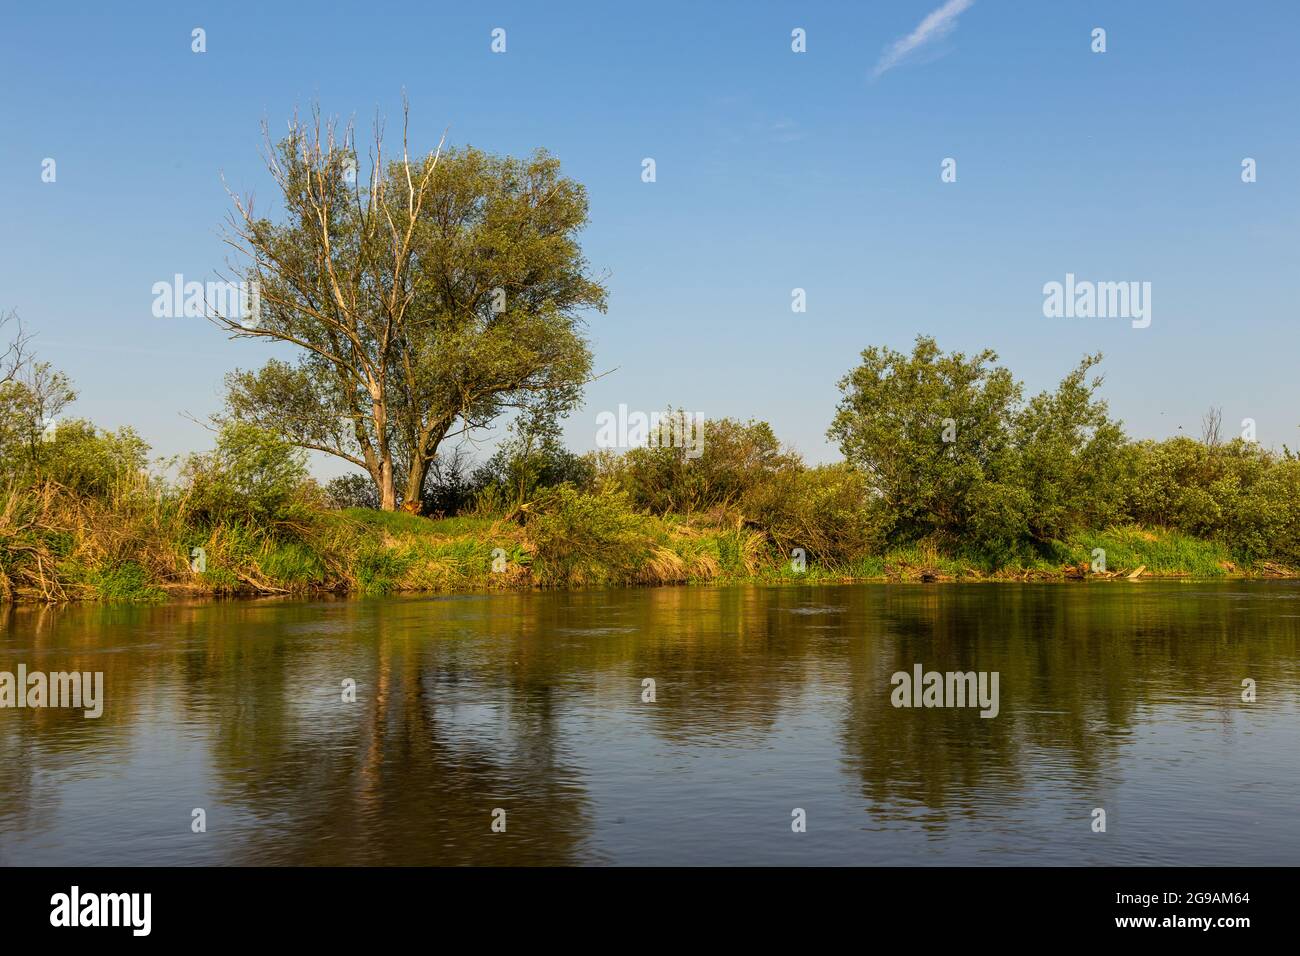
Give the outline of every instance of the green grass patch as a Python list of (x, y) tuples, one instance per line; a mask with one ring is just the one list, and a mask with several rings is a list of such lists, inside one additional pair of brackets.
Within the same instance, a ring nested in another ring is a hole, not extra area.
[(1094, 549), (1104, 549), (1107, 569), (1113, 571), (1131, 571), (1143, 566), (1152, 574), (1188, 574), (1199, 577), (1222, 576), (1232, 559), (1229, 550), (1222, 544), (1163, 529), (1147, 529), (1135, 526), (1125, 526), (1094, 533), (1073, 536), (1067, 544), (1070, 563), (1092, 563)]
[(394, 534), (430, 534), (430, 520), (403, 512), (385, 512), (371, 509), (355, 508), (343, 510), (342, 514), (368, 528), (385, 530)]
[(166, 594), (162, 589), (151, 583), (147, 570), (134, 561), (126, 560), (115, 562), (105, 562), (86, 571), (85, 583), (94, 590), (96, 597), (100, 600), (112, 602), (156, 602), (164, 599)]

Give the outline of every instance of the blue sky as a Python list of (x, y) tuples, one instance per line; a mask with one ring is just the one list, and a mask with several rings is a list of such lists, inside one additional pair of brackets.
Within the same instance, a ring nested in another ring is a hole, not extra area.
[[(610, 309), (589, 327), (600, 378), (565, 432), (575, 450), (593, 448), (596, 414), (622, 404), (649, 411), (671, 404), (710, 416), (761, 417), (813, 461), (838, 457), (824, 437), (838, 394), (836, 383), (869, 343), (907, 349), (916, 333), (934, 334), (945, 348), (993, 348), (1032, 391), (1054, 384), (1085, 352), (1104, 351), (1105, 396), (1135, 436), (1196, 432), (1206, 407), (1219, 404), (1229, 425), (1251, 416), (1265, 445), (1300, 444), (1296, 289), (1300, 5), (1292, 3), (973, 2), (879, 77), (884, 53), (945, 3), (941, 0), (876, 3), (162, 4), (62, 4), (58, 16), (10, 4), (0, 23), (0, 216), (0, 310), (15, 308), (36, 333), (39, 352), (74, 377), (82, 395), (74, 411), (108, 428), (131, 423), (164, 455), (205, 447), (211, 439), (194, 421), (219, 408), (224, 372), (260, 364), (272, 353), (264, 343), (229, 341), (201, 319), (154, 319), (150, 286), (161, 279), (214, 279), (228, 256), (219, 236), (229, 205), (220, 177), (273, 209), (273, 185), (260, 160), (260, 121), (280, 130), (293, 111), (313, 104), (367, 127), (378, 109), (396, 129), (403, 89), (411, 99), (414, 147), (427, 151), (447, 127), (450, 141), (516, 155), (544, 145), (589, 189), (592, 221), (582, 243), (595, 272), (607, 275)], [(1042, 286), (1070, 272), (1084, 279), (1152, 283), (1152, 322), (1044, 317)], [(943, 158), (957, 159), (957, 183), (940, 182)], [(1258, 182), (1241, 182), (1242, 158), (1257, 160)], [(206, 29), (207, 53), (191, 53), (192, 28)], [(1093, 27), (1107, 30), (1107, 52), (1090, 51)], [(494, 27), (506, 29), (507, 53), (490, 52)], [(791, 52), (793, 28), (807, 30), (807, 53)], [(656, 159), (657, 182), (641, 182), (642, 158)], [(806, 289), (807, 313), (791, 312), (793, 288)], [(57, 182), (41, 182), (43, 158), (57, 160)]]

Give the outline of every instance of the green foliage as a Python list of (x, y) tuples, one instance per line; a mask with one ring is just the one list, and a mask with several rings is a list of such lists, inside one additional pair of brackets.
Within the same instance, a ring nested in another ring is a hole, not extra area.
[[(129, 427), (107, 433), (77, 418), (46, 429), (44, 415), (72, 398), (67, 380), (43, 364), (16, 365), (0, 383), (0, 446), (0, 598), (157, 600), (169, 593), (298, 593), (319, 589), (381, 594), (407, 590), (751, 580), (795, 583), (844, 578), (1059, 577), (1063, 566), (1087, 565), (1101, 547), (1110, 571), (1213, 576), (1236, 569), (1276, 575), (1300, 567), (1300, 458), (1239, 440), (1223, 443), (1207, 428), (1206, 438), (1129, 443), (1098, 397), (1097, 356), (1086, 356), (1055, 389), (1022, 402), (1021, 389), (990, 353), (943, 355), (930, 339), (919, 339), (912, 355), (868, 348), (862, 366), (849, 375), (831, 433), (841, 440), (848, 461), (811, 468), (778, 441), (766, 422), (705, 421), (702, 441), (661, 440), (621, 455), (605, 451), (578, 457), (559, 444), (559, 406), (542, 404), (516, 420), (506, 444), (469, 479), (458, 455), (441, 461), (432, 476), (447, 513), (478, 487), (479, 514), (429, 518), (375, 509), (375, 489), (365, 478), (337, 479), (323, 496), (307, 475), (303, 452), (286, 439), (236, 419), (224, 424), (214, 451), (186, 459), (178, 488), (145, 473), (148, 447)], [(204, 549), (205, 569), (189, 565), (193, 548)], [(790, 564), (795, 547), (808, 559), (802, 571)]]
[(378, 509), (380, 504), (379, 494), (373, 482), (369, 477), (356, 474), (349, 474), (332, 478), (324, 487), (324, 497), (329, 506), (341, 510), (354, 508), (371, 509)]
[(1114, 571), (1131, 571), (1144, 566), (1151, 574), (1187, 574), (1199, 577), (1222, 576), (1232, 557), (1227, 545), (1172, 531), (1153, 532), (1135, 525), (1122, 525), (1095, 532), (1078, 532), (1066, 543), (1058, 561), (1076, 565), (1093, 562), (1093, 551), (1099, 548), (1105, 551), (1107, 569)]
[(747, 572), (744, 550), (745, 539), (742, 532), (738, 529), (718, 535), (716, 542), (720, 566), (726, 573), (739, 576)]
[(338, 136), (318, 119), (293, 123), (272, 164), (284, 211), (277, 222), (256, 218), (240, 206), (235, 243), (251, 254), (244, 279), (261, 287), (262, 314), (255, 330), (231, 320), (224, 323), (233, 334), (281, 341), (300, 350), (294, 361), (272, 360), (257, 371), (240, 370), (228, 377), (228, 412), (301, 446), (332, 454), (368, 471), (386, 510), (424, 496), (426, 478), (445, 438), (488, 426), (507, 410), (560, 410), (575, 407), (592, 366), (582, 324), (586, 309), (604, 310), (607, 290), (590, 276), (577, 238), (588, 219), (585, 187), (561, 174), (559, 161), (540, 150), (525, 158), (495, 156), (471, 147), (447, 147), (423, 157), (396, 159), (350, 182), (344, 170), (357, 168), (351, 135)]
[(368, 527), (382, 530), (396, 534), (418, 533), (429, 530), (430, 523), (427, 519), (403, 512), (386, 512), (368, 509), (348, 509), (345, 513), (349, 519)]
[(1100, 354), (1085, 357), (1052, 394), (1045, 392), (1033, 398), (1014, 420), (1015, 485), (1028, 496), (1023, 503), (1030, 535), (1039, 542), (1061, 537), (1082, 527), (1104, 527), (1122, 515), (1126, 440), (1119, 422), (1110, 420), (1106, 403), (1094, 396), (1103, 381), (1099, 376), (1087, 381), (1088, 372), (1102, 360)]
[(486, 536), (491, 532), (496, 523), (493, 519), (466, 516), (459, 516), (429, 520), (428, 527), (429, 533), (448, 536), (460, 536), (471, 535)]
[(880, 496), (893, 519), (892, 536), (897, 541), (918, 540), (936, 533), (955, 541), (990, 532), (979, 512), (991, 500), (999, 502), (1002, 518), (992, 530), (995, 541), (1017, 533), (1023, 520), (1017, 513), (1015, 498), (982, 487), (989, 483), (1004, 484), (1014, 469), (1013, 422), (1022, 391), (1007, 369), (994, 365), (997, 355), (988, 349), (970, 358), (959, 352), (943, 354), (933, 339), (919, 336), (910, 357), (887, 348), (870, 347), (862, 353), (862, 363), (839, 383), (843, 396), (828, 434), (839, 442), (846, 459), (863, 473), (872, 492)]
[(972, 547), (1002, 561), (1080, 528), (1107, 524), (1122, 515), (1125, 442), (1120, 424), (1109, 419), (1105, 402), (1094, 397), (1102, 379), (1087, 377), (1101, 356), (1087, 356), (1055, 389), (1022, 403), (1022, 387), (988, 350), (968, 359), (963, 353), (943, 354), (933, 339), (919, 336), (911, 356), (875, 347), (863, 351), (863, 363), (840, 383), (844, 395), (828, 434), (839, 441), (846, 458), (866, 476), (870, 491), (881, 499), (889, 517), (890, 541), (901, 544), (933, 537), (954, 547)]
[(138, 488), (148, 484), (147, 471), (149, 446), (128, 426), (113, 432), (101, 431), (85, 420), (62, 421), (39, 446), (36, 465), (38, 474), (80, 494), (106, 496), (115, 489)]
[(76, 394), (66, 376), (46, 363), (23, 358), (15, 367), (4, 369), (5, 375), (0, 380), (0, 478), (32, 481), (40, 479), (43, 465), (49, 460), (47, 445), (57, 425), (60, 413), (75, 400)]
[(145, 472), (148, 461), (149, 446), (128, 426), (112, 432), (97, 429), (89, 420), (60, 418), (61, 412), (77, 397), (68, 378), (47, 363), (27, 359), (0, 383), (0, 479), (31, 485), (51, 480), (78, 494), (105, 496), (117, 490), (139, 490), (150, 484)]
[(512, 422), (509, 436), (485, 464), (476, 469), (468, 485), (477, 497), (480, 512), (506, 513), (520, 507), (532, 500), (540, 491), (567, 483), (579, 489), (590, 488), (595, 476), (595, 468), (590, 459), (575, 454), (561, 445), (557, 420), (533, 417)]
[(409, 556), (390, 548), (377, 547), (360, 553), (355, 560), (355, 572), (363, 594), (384, 594), (396, 590), (400, 579), (410, 566)]
[(310, 542), (299, 540), (273, 540), (267, 542), (260, 553), (257, 565), (260, 573), (283, 588), (293, 590), (324, 584), (329, 575), (326, 563)]
[(85, 573), (85, 582), (100, 600), (128, 602), (152, 602), (162, 600), (166, 594), (152, 582), (146, 569), (133, 560), (103, 562)]
[(747, 489), (741, 503), (746, 520), (764, 530), (782, 554), (788, 556), (793, 548), (803, 548), (808, 558), (830, 565), (841, 565), (884, 545), (890, 518), (879, 500), (872, 497), (862, 474), (845, 463), (812, 468), (794, 467), (783, 468)]
[(1134, 520), (1143, 524), (1164, 524), (1187, 529), (1193, 533), (1206, 534), (1217, 526), (1222, 512), (1208, 490), (1217, 478), (1208, 447), (1187, 437), (1178, 437), (1162, 442), (1142, 442), (1135, 446), (1134, 471), (1128, 490), (1127, 510)]
[[(783, 472), (800, 468), (799, 458), (783, 448), (768, 423), (755, 421), (741, 422), (729, 418), (706, 420), (695, 425), (697, 442), (682, 440), (681, 433), (690, 431), (691, 426), (681, 427), (680, 412), (669, 409), (662, 417), (659, 432), (647, 447), (632, 448), (620, 460), (607, 455), (597, 457), (594, 463), (603, 486), (625, 492), (634, 508), (660, 514), (671, 513), (689, 514), (710, 510), (725, 510), (737, 507), (745, 496)], [(673, 427), (679, 433), (674, 440)]]
[(646, 531), (645, 521), (632, 512), (622, 494), (598, 495), (582, 493), (567, 484), (545, 491), (532, 507), (528, 531), (535, 547), (534, 564), (539, 583), (550, 585), (578, 583), (598, 583), (629, 578), (651, 553), (655, 541)]
[(945, 542), (951, 549), (972, 552), (992, 566), (1008, 563), (1030, 550), (1029, 518), (1034, 506), (1032, 495), (1027, 489), (1006, 481), (992, 480), (974, 483), (964, 506), (968, 513), (967, 523), (963, 529), (950, 529), (950, 538)]
[(307, 474), (304, 454), (286, 441), (253, 425), (232, 420), (221, 427), (216, 449), (208, 454), (190, 456), (183, 468), (189, 513), (200, 523), (247, 522), (264, 526), (282, 522), (307, 519), (311, 513), (307, 492)]
[(454, 515), (469, 509), (474, 502), (475, 488), (469, 471), (469, 461), (458, 446), (449, 454), (439, 453), (430, 464), (429, 473), (425, 480), (421, 502), (423, 513), (432, 516)]
[(1142, 442), (1136, 446), (1127, 487), (1126, 509), (1131, 519), (1142, 524), (1163, 525), (1200, 537), (1217, 539), (1228, 545), (1239, 559), (1247, 562), (1267, 558), (1300, 564), (1300, 462), (1289, 456), (1279, 456), (1239, 438), (1221, 446), (1181, 437), (1159, 442)]

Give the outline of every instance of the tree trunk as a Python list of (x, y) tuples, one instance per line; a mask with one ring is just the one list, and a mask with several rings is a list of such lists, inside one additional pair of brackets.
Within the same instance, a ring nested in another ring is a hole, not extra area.
[(379, 486), (381, 501), (381, 511), (395, 511), (397, 507), (393, 468), (391, 460), (386, 460), (382, 462)]
[(430, 465), (430, 461), (418, 461), (410, 466), (405, 484), (404, 497), (405, 502), (418, 501), (422, 498), (424, 485)]
[(422, 432), (412, 460), (409, 464), (405, 480), (404, 496), (407, 503), (422, 499), (425, 482), (433, 460), (425, 455), (424, 449), (431, 448), (437, 450), (450, 427), (450, 423), (432, 424), (426, 431)]

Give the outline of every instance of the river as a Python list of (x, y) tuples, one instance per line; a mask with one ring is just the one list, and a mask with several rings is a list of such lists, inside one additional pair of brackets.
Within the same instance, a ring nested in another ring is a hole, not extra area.
[[(94, 720), (71, 708), (0, 708), (0, 864), (436, 864), (546, 865), (573, 864), (1295, 864), (1300, 849), (1300, 583), (1239, 581), (1048, 584), (741, 586), (0, 609), (0, 670), (103, 672), (103, 715)], [(895, 707), (894, 673), (910, 674), (922, 671), (997, 673), (997, 716), (982, 717), (979, 707)]]

